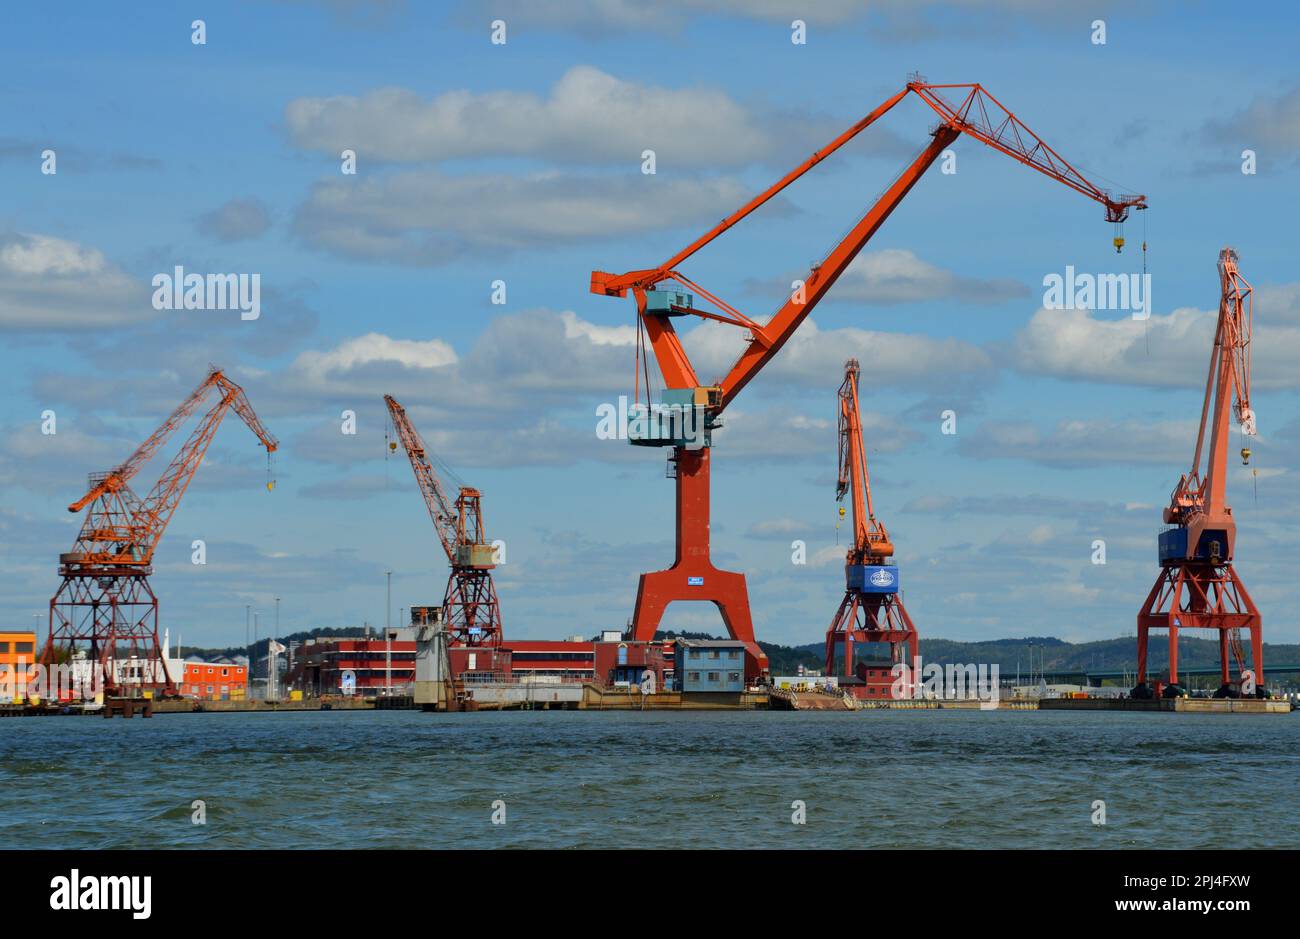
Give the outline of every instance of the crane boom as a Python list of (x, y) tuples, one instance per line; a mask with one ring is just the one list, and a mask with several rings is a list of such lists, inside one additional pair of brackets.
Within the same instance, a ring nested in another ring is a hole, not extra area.
[[(714, 414), (718, 414), (758, 372), (776, 354), (943, 150), (964, 133), (1105, 206), (1106, 221), (1120, 225), (1133, 209), (1146, 209), (1145, 195), (1113, 195), (1089, 180), (977, 83), (940, 85), (914, 80), (774, 183), (658, 267), (619, 275), (592, 271), (590, 288), (593, 293), (621, 297), (632, 290), (643, 313), (645, 303), (639, 294), (671, 279), (688, 286), (722, 308), (722, 314), (689, 306), (673, 308), (676, 315), (691, 314), (747, 328), (753, 339), (720, 382)], [(892, 109), (911, 92), (942, 118), (930, 142), (874, 205), (820, 263), (814, 265), (804, 281), (804, 289), (789, 298), (764, 326), (705, 291), (675, 268), (789, 186)], [(699, 383), (672, 325), (664, 318), (646, 322), (647, 331), (668, 388), (698, 387)], [(958, 105), (949, 103), (941, 93), (952, 89), (966, 92)], [(1116, 248), (1122, 247), (1123, 239), (1116, 237)]]
[(836, 501), (842, 501), (845, 495), (850, 495), (854, 536), (847, 559), (850, 564), (886, 564), (894, 551), (885, 527), (874, 515), (862, 427), (858, 391), (861, 366), (857, 359), (849, 359), (845, 366), (845, 376), (839, 391), (839, 473), (836, 489)]
[[(1163, 514), (1165, 522), (1187, 528), (1186, 557), (1193, 557), (1199, 551), (1211, 551), (1211, 545), (1201, 543), (1208, 533), (1221, 538), (1218, 553), (1224, 560), (1232, 560), (1236, 527), (1226, 496), (1228, 433), (1233, 413), (1246, 436), (1256, 434), (1256, 419), (1250, 402), (1251, 346), (1253, 327), (1253, 290), (1238, 269), (1238, 255), (1231, 247), (1221, 250), (1218, 263), (1221, 292), (1214, 344), (1211, 353), (1191, 471), (1182, 475)], [(1243, 448), (1243, 462), (1248, 460), (1250, 451)], [(1207, 435), (1210, 449), (1204, 451)], [(1202, 473), (1202, 455), (1206, 460)]]
[[(204, 380), (126, 461), (105, 474), (92, 475), (90, 488), (85, 495), (68, 506), (69, 512), (76, 513), (92, 503), (97, 503), (84, 524), (71, 556), (80, 564), (108, 564), (148, 567), (173, 514), (202, 462), (211, 441), (227, 411), (234, 409), (270, 455), (276, 451), (279, 445), (254, 412), (242, 388), (215, 366)], [(138, 499), (129, 486), (129, 481), (208, 397), (215, 388), (220, 395), (144, 499)]]
[(450, 563), (454, 563), (457, 543), (457, 514), (428, 458), (428, 452), (422, 438), (402, 406), (391, 395), (384, 395), (393, 425), (408, 458), (430, 517)]

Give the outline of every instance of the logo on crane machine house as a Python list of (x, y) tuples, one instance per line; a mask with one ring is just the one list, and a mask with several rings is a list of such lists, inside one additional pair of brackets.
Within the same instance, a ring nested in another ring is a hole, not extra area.
[(701, 449), (706, 443), (704, 407), (674, 403), (629, 403), (627, 396), (620, 394), (617, 405), (606, 402), (597, 406), (595, 413), (599, 420), (596, 429), (597, 438), (603, 440), (659, 441), (678, 443), (688, 450)]
[(884, 569), (880, 569), (871, 574), (870, 581), (874, 586), (881, 587), (888, 587), (894, 583), (894, 575), (889, 571)]

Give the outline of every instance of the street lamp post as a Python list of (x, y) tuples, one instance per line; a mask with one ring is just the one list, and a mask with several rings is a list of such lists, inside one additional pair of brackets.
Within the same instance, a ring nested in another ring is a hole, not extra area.
[(253, 611), (253, 650), (249, 665), (250, 690), (255, 690), (255, 684), (256, 649), (259, 640), (260, 624), (260, 615), (259, 611)]
[[(280, 630), (280, 620), (279, 615), (281, 598), (275, 596), (275, 634), (273, 638), (273, 642), (278, 642), (278, 637)], [(273, 699), (278, 697), (278, 669), (273, 669), (273, 673), (271, 677), (272, 684), (275, 694), (272, 695)], [(268, 660), (273, 664), (278, 664), (277, 660), (273, 658)]]
[(392, 571), (386, 572), (387, 584), (386, 619), (386, 628), (385, 632), (386, 644), (385, 691), (385, 696), (391, 696), (391, 653), (392, 637), (391, 614), (391, 583)]

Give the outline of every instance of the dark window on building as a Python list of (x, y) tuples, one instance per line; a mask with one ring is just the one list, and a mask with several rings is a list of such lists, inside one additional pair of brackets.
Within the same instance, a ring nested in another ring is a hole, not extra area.
[(19, 642), (15, 644), (15, 652), (20, 654), (23, 653), (33, 653), (33, 643), (29, 642)]

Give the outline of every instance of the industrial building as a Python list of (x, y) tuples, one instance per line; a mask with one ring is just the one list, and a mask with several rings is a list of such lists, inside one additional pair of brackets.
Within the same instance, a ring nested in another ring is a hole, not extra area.
[(677, 689), (684, 693), (710, 692), (739, 693), (745, 690), (744, 668), (746, 643), (739, 640), (694, 640), (678, 639), (675, 645), (675, 670), (678, 677)]
[(388, 635), (371, 638), (351, 638), (308, 640), (295, 650), (294, 660), (283, 678), (285, 687), (303, 691), (310, 696), (334, 694), (405, 694), (414, 680), (415, 666), (415, 631), (411, 628), (395, 628), (387, 631)]

